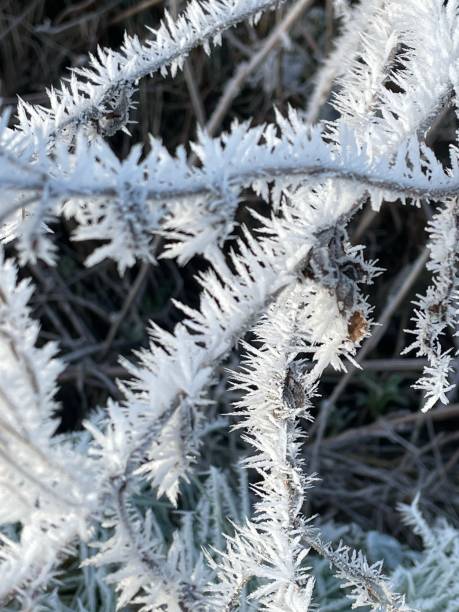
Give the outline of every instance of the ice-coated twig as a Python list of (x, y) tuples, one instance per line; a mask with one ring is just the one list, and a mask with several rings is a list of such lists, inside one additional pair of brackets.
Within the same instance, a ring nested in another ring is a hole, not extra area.
[(59, 138), (68, 142), (80, 128), (85, 127), (91, 132), (110, 136), (127, 125), (133, 93), (139, 80), (158, 71), (165, 75), (169, 73), (173, 76), (183, 67), (186, 58), (192, 49), (201, 45), (209, 53), (211, 43), (220, 44), (223, 31), (242, 21), (256, 18), (260, 13), (278, 6), (282, 0), (191, 0), (184, 12), (174, 21), (167, 12), (159, 28), (151, 31), (152, 37), (142, 43), (137, 36), (125, 35), (123, 46), (117, 51), (99, 47), (96, 55), (90, 56), (89, 66), (84, 68), (74, 68), (67, 83), (62, 83), (60, 90), (48, 90), (50, 108), (34, 106), (21, 100), (18, 108), (19, 128), (26, 135), (52, 142)]

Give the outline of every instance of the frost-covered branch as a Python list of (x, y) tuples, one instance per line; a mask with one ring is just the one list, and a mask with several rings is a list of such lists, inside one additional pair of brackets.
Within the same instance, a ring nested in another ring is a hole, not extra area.
[(372, 131), (372, 141), (374, 154), (379, 149), (383, 156), (389, 147), (393, 152), (401, 141), (418, 134), (422, 138), (452, 92), (459, 56), (458, 14), (456, 2), (451, 2), (446, 6), (436, 0), (427, 0), (421, 4), (414, 0), (401, 3), (393, 0), (387, 0), (377, 6), (377, 2), (362, 3), (355, 10), (367, 10), (372, 29), (361, 37), (362, 55), (359, 51), (352, 58), (347, 71), (342, 71), (340, 81), (342, 86), (336, 94), (333, 103), (344, 119), (365, 137), (367, 131)]
[(176, 571), (168, 562), (167, 548), (164, 541), (157, 533), (152, 512), (148, 511), (145, 518), (140, 517), (128, 503), (128, 487), (133, 485), (133, 478), (130, 483), (120, 480), (113, 482), (111, 493), (106, 499), (107, 509), (104, 527), (112, 528), (113, 534), (108, 540), (99, 544), (100, 552), (87, 561), (90, 565), (116, 567), (106, 578), (107, 584), (114, 584), (118, 594), (117, 609), (132, 602), (137, 594), (149, 588), (151, 600), (155, 606), (151, 608), (145, 606), (144, 610), (157, 610), (164, 606), (173, 605), (172, 609), (185, 610), (189, 609), (180, 591), (181, 587)]
[(237, 529), (235, 536), (228, 538), (226, 550), (214, 564), (219, 580), (212, 588), (214, 594), (214, 607), (229, 611), (238, 609), (243, 587), (255, 579), (248, 601), (263, 604), (263, 609), (290, 611), (309, 610), (314, 582), (307, 569), (305, 559), (310, 546), (331, 562), (346, 587), (351, 586), (355, 607), (370, 605), (372, 610), (391, 612), (407, 609), (402, 598), (393, 594), (381, 572), (381, 564), (369, 566), (363, 555), (342, 546), (336, 551), (321, 542), (320, 536), (310, 528), (301, 514), (306, 490), (312, 486), (315, 478), (304, 476), (301, 455), (301, 443), (304, 436), (300, 423), (311, 419), (308, 410), (308, 396), (313, 392), (318, 373), (304, 374), (301, 361), (295, 361), (298, 355), (307, 351), (313, 324), (309, 310), (304, 307), (307, 300), (303, 284), (299, 284), (268, 312), (266, 317), (256, 330), (260, 348), (246, 346), (248, 354), (241, 372), (235, 374), (235, 387), (245, 394), (237, 406), (244, 420), (236, 426), (247, 430), (246, 438), (257, 452), (245, 461), (246, 467), (255, 469), (263, 479), (254, 488), (259, 497), (252, 521)]
[[(125, 364), (134, 378), (123, 387), (126, 400), (123, 406), (109, 404), (108, 424), (87, 424), (95, 439), (93, 451), (103, 465), (107, 492), (105, 501), (119, 517), (117, 523), (126, 524), (125, 515), (122, 521), (116, 506), (117, 493), (112, 483), (135, 483), (146, 478), (160, 495), (164, 493), (176, 504), (181, 479), (187, 479), (195, 461), (205, 431), (203, 411), (208, 403), (207, 390), (215, 380), (215, 370), (238, 340), (281, 293), (283, 288), (299, 276), (307, 281), (309, 301), (305, 298), (303, 312), (309, 323), (309, 349), (317, 363), (312, 374), (317, 377), (329, 363), (343, 368), (342, 358), (352, 356), (356, 344), (367, 334), (369, 309), (358, 288), (361, 283), (370, 281), (374, 271), (362, 260), (360, 250), (349, 247), (342, 229), (307, 235), (315, 225), (304, 221), (306, 208), (295, 213), (292, 206), (289, 215), (297, 215), (297, 238), (291, 235), (288, 243), (270, 238), (257, 242), (247, 234), (247, 246), (241, 241), (231, 261), (236, 273), (232, 273), (222, 260), (216, 267), (216, 272), (208, 272), (202, 279), (203, 289), (200, 311), (183, 308), (188, 318), (171, 333), (153, 328), (151, 349), (139, 355), (139, 365)], [(121, 548), (118, 544), (114, 554), (123, 567), (123, 575), (132, 575), (131, 559), (120, 554)], [(319, 313), (330, 312), (330, 319), (324, 322)], [(283, 232), (273, 224), (266, 232)], [(135, 539), (131, 538), (129, 547), (136, 549)]]
[[(54, 398), (57, 377), (63, 366), (55, 357), (57, 347), (51, 344), (36, 348), (38, 325), (31, 320), (27, 303), (33, 290), (27, 281), (17, 282), (16, 265), (0, 256), (0, 408), (0, 494), (2, 499), (0, 523), (3, 527), (17, 525), (12, 535), (6, 531), (0, 535), (0, 600), (2, 607), (15, 597), (21, 600), (40, 592), (51, 581), (59, 563), (71, 554), (79, 539), (87, 540), (101, 520), (114, 531), (112, 538), (98, 544), (102, 550), (90, 559), (92, 564), (118, 564), (118, 569), (107, 576), (107, 581), (115, 583), (120, 595), (118, 604), (128, 603), (142, 590), (148, 593), (148, 601), (155, 603), (151, 609), (145, 602), (145, 610), (156, 610), (158, 602), (183, 602), (183, 609), (191, 609), (194, 596), (187, 594), (187, 585), (204, 580), (207, 571), (197, 559), (193, 577), (185, 572), (180, 557), (190, 558), (190, 552), (178, 539), (169, 549), (159, 537), (150, 512), (145, 518), (138, 515), (131, 506), (130, 497), (138, 488), (140, 479), (130, 472), (129, 479), (118, 478), (121, 447), (128, 439), (115, 438), (116, 444), (103, 446), (104, 438), (97, 433), (98, 412), (88, 427), (93, 434), (92, 444), (87, 432), (68, 436), (55, 434), (58, 423), (55, 413), (57, 408)], [(112, 428), (117, 415), (112, 411)]]
[[(242, 333), (252, 324), (258, 313), (266, 307), (267, 301), (274, 299), (282, 287), (278, 282), (279, 268), (267, 265), (268, 261), (277, 262), (277, 257), (282, 255), (281, 264), (285, 272), (286, 257), (300, 257), (299, 247), (305, 236), (303, 228), (291, 250), (282, 254), (279, 246), (270, 252), (268, 248), (269, 242), (259, 245), (252, 240), (253, 252), (240, 245), (241, 254), (234, 262), (240, 277), (231, 274), (223, 267), (219, 270), (220, 278), (210, 273), (203, 281), (205, 290), (200, 313), (188, 312), (188, 328), (179, 325), (174, 335), (155, 330), (161, 345), (154, 347), (154, 357), (146, 353), (144, 363), (131, 370), (139, 379), (127, 393), (126, 409), (115, 406), (108, 407), (109, 426), (98, 425), (97, 420), (89, 427), (95, 438), (91, 451), (100, 466), (101, 474), (98, 494), (101, 503), (111, 514), (110, 523), (116, 531), (114, 537), (96, 560), (101, 563), (115, 562), (121, 565), (113, 580), (118, 584), (123, 597), (133, 596), (145, 583), (143, 567), (145, 547), (152, 550), (154, 555), (162, 554), (149, 536), (143, 519), (129, 520), (129, 514), (119, 504), (118, 483), (130, 482), (130, 496), (142, 478), (147, 477), (155, 486), (171, 495), (176, 495), (179, 477), (185, 476), (198, 445), (202, 422), (199, 410), (201, 403), (205, 407), (205, 390), (214, 378), (214, 369)], [(308, 257), (308, 274), (313, 273), (315, 257)], [(346, 338), (348, 332), (345, 321), (337, 327)], [(328, 241), (316, 238), (318, 248), (324, 249)], [(241, 312), (240, 303), (249, 305), (248, 311)], [(181, 403), (166, 404), (175, 396)], [(125, 583), (131, 589), (124, 596)], [(324, 287), (322, 300), (329, 292)], [(246, 274), (242, 274), (244, 265), (248, 265)], [(145, 383), (151, 391), (145, 395)], [(159, 578), (148, 571), (149, 578)], [(152, 407), (163, 409), (156, 414)], [(136, 470), (143, 462), (144, 468)]]
[(211, 43), (220, 44), (222, 32), (242, 21), (253, 19), (263, 11), (276, 7), (281, 0), (211, 0), (205, 1), (191, 0), (185, 11), (174, 21), (166, 11), (164, 20), (157, 30), (153, 30), (151, 39), (141, 42), (137, 36), (125, 35), (123, 46), (119, 51), (99, 48), (95, 56), (90, 56), (89, 66), (84, 68), (74, 68), (67, 84), (62, 83), (60, 90), (48, 90), (50, 109), (20, 101), (18, 109), (19, 127), (26, 135), (52, 142), (59, 137), (67, 141), (83, 126), (96, 133), (110, 136), (127, 125), (133, 94), (139, 80), (158, 71), (162, 74), (175, 76), (177, 70), (182, 68), (186, 58), (193, 48), (202, 45), (209, 54)]
[(309, 610), (314, 583), (303, 562), (308, 550), (301, 545), (301, 510), (306, 489), (313, 485), (314, 479), (303, 474), (300, 456), (302, 433), (299, 426), (300, 419), (310, 419), (305, 391), (298, 370), (292, 360), (301, 348), (302, 340), (296, 337), (297, 315), (301, 317), (298, 309), (301, 292), (298, 288), (293, 295), (269, 311), (265, 320), (256, 330), (257, 338), (261, 343), (261, 348), (247, 347), (248, 355), (241, 372), (235, 374), (235, 387), (244, 393), (243, 398), (238, 404), (238, 414), (244, 418), (236, 427), (247, 430), (245, 436), (257, 453), (245, 460), (245, 467), (256, 469), (262, 479), (255, 487), (259, 498), (252, 521), (237, 529), (236, 535), (228, 539), (226, 552), (214, 563), (219, 580), (214, 586), (214, 607), (229, 611), (238, 609), (243, 586), (256, 577), (257, 581), (248, 599), (261, 604), (265, 610)]
[(436, 609), (448, 612), (453, 612), (459, 606), (459, 588), (457, 580), (457, 574), (459, 570), (459, 532), (442, 517), (438, 517), (431, 526), (425, 518), (419, 507), (419, 493), (410, 505), (404, 504), (399, 505), (403, 522), (409, 526), (413, 532), (421, 537), (424, 549), (421, 555), (416, 555), (410, 564), (397, 567), (390, 581), (395, 588), (403, 589), (415, 609), (420, 610)]
[[(316, 208), (316, 203), (299, 197), (296, 205), (287, 201), (283, 207), (284, 219), (265, 220), (265, 238), (257, 242), (247, 232), (231, 259), (232, 272), (222, 259), (215, 264), (215, 271), (209, 271), (201, 279), (203, 289), (199, 311), (181, 306), (187, 317), (171, 334), (157, 327), (152, 328), (150, 349), (139, 353), (139, 365), (124, 363), (133, 378), (122, 386), (126, 408), (110, 406), (110, 424), (104, 435), (100, 434), (100, 443), (107, 451), (106, 461), (113, 463), (113, 448), (117, 448), (115, 474), (120, 475), (137, 471), (147, 477), (160, 494), (166, 493), (174, 502), (177, 497), (179, 479), (187, 476), (199, 448), (203, 421), (202, 410), (207, 404), (206, 390), (214, 380), (215, 369), (273, 301), (298, 277), (308, 277), (308, 282), (304, 310), (311, 322), (310, 351), (316, 363), (314, 374), (318, 376), (329, 363), (338, 369), (343, 369), (343, 358), (351, 358), (355, 351), (355, 345), (368, 333), (370, 308), (360, 290), (362, 284), (369, 283), (378, 271), (371, 263), (364, 262), (360, 248), (349, 245), (345, 230), (340, 229), (343, 219), (335, 219), (336, 209)], [(323, 320), (323, 311), (329, 312), (330, 320)], [(290, 239), (283, 239), (286, 231)]]
[(62, 147), (56, 151), (56, 160), (51, 162), (45, 151), (40, 159), (16, 158), (6, 148), (0, 170), (0, 185), (11, 194), (21, 194), (0, 216), (10, 218), (14, 209), (24, 207), (24, 198), (36, 197), (36, 203), (28, 206), (26, 221), (17, 225), (22, 258), (40, 256), (52, 262), (52, 250), (44, 224), (63, 207), (64, 214), (75, 217), (79, 224), (74, 237), (79, 240), (97, 239), (108, 241), (88, 258), (88, 264), (93, 264), (108, 256), (118, 260), (121, 270), (134, 263), (136, 256), (148, 261), (154, 260), (151, 243), (154, 234), (163, 233), (174, 241), (167, 248), (167, 253), (183, 262), (199, 252), (213, 259), (216, 250), (233, 230), (235, 213), (242, 190), (250, 186), (269, 202), (271, 196), (307, 183), (315, 185), (331, 178), (368, 189), (377, 209), (382, 198), (441, 199), (459, 193), (459, 168), (457, 155), (451, 154), (452, 170), (445, 169), (429, 149), (414, 138), (401, 144), (393, 156), (382, 157), (372, 151), (371, 140), (361, 144), (359, 134), (342, 124), (330, 143), (322, 126), (311, 128), (300, 121), (295, 112), (290, 110), (288, 119), (278, 115), (278, 124), (251, 128), (246, 124), (235, 124), (230, 132), (214, 140), (201, 133), (199, 140), (193, 147), (200, 160), (200, 167), (190, 167), (181, 150), (174, 157), (157, 141), (151, 140), (152, 152), (140, 162), (141, 151), (137, 146), (123, 163), (117, 159), (106, 144), (90, 145), (80, 139), (75, 154), (70, 154)]
[(444, 404), (448, 403), (447, 393), (454, 387), (449, 380), (453, 357), (450, 350), (443, 350), (441, 340), (449, 328), (453, 334), (457, 334), (458, 318), (459, 281), (457, 271), (459, 256), (458, 250), (459, 238), (459, 218), (458, 203), (456, 199), (445, 203), (444, 207), (433, 218), (429, 225), (430, 242), (429, 240), (430, 259), (426, 267), (433, 273), (433, 282), (424, 296), (419, 296), (414, 316), (415, 330), (406, 330), (417, 338), (405, 349), (404, 353), (415, 350), (417, 356), (427, 357), (429, 364), (424, 370), (424, 376), (413, 386), (425, 392), (425, 401), (422, 411), (429, 411), (439, 400)]
[[(187, 165), (182, 149), (173, 158), (159, 142), (152, 141), (152, 153), (139, 164), (140, 150), (135, 147), (127, 161), (121, 164), (103, 143), (93, 148), (80, 142), (75, 156), (62, 147), (54, 164), (46, 154), (46, 134), (39, 137), (38, 159), (35, 145), (19, 156), (24, 143), (20, 142), (3, 155), (5, 172), (0, 179), (10, 196), (22, 188), (23, 195), (0, 212), (3, 221), (28, 201), (30, 209), (20, 239), (22, 259), (41, 257), (51, 263), (54, 253), (42, 229), (67, 199), (65, 211), (80, 222), (75, 238), (105, 240), (106, 244), (91, 255), (87, 263), (95, 263), (107, 256), (117, 258), (121, 272), (138, 258), (153, 262), (151, 234), (165, 231), (174, 242), (168, 246), (168, 253), (184, 262), (198, 252), (213, 260), (220, 245), (231, 234), (241, 189), (251, 186), (268, 199), (271, 185), (274, 206), (283, 191), (312, 181), (316, 184), (336, 177), (353, 188), (356, 203), (369, 191), (376, 208), (383, 198), (406, 197), (443, 199), (457, 194), (457, 153), (452, 152), (452, 171), (444, 170), (428, 148), (417, 144), (414, 136), (425, 131), (445, 97), (451, 92), (458, 56), (457, 16), (450, 3), (445, 7), (432, 0), (423, 3), (422, 10), (412, 1), (401, 6), (388, 0), (385, 13), (374, 3), (360, 8), (367, 28), (377, 36), (377, 44), (362, 41), (366, 60), (363, 68), (358, 55), (348, 62), (342, 72), (342, 87), (333, 102), (343, 117), (327, 129), (312, 130), (300, 122), (292, 111), (289, 122), (278, 118), (282, 133), (274, 126), (250, 129), (245, 125), (235, 127), (231, 133), (214, 140), (202, 135), (194, 148), (202, 165), (198, 168)], [(394, 67), (389, 66), (396, 39), (404, 41), (407, 49)], [(385, 86), (385, 77), (397, 84), (397, 92)], [(435, 53), (436, 48), (446, 49), (444, 56)], [(355, 93), (370, 91), (370, 99)], [(366, 102), (362, 108), (356, 103), (356, 97)], [(2, 233), (11, 234), (14, 229), (10, 226)]]
[(370, 565), (362, 552), (354, 550), (342, 543), (335, 547), (330, 543), (324, 543), (321, 538), (319, 530), (305, 526), (302, 537), (302, 545), (310, 548), (329, 562), (330, 566), (334, 571), (337, 578), (343, 581), (342, 587), (351, 590), (351, 598), (354, 602), (351, 608), (370, 606), (375, 612), (415, 612), (411, 607), (406, 606), (404, 597), (392, 591), (388, 578), (382, 574), (382, 561)]

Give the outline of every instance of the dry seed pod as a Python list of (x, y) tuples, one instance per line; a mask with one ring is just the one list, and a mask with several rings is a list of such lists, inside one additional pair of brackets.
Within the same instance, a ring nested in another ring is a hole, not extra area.
[(348, 328), (349, 338), (354, 342), (359, 342), (365, 335), (367, 331), (368, 327), (368, 322), (360, 311), (354, 311), (351, 316), (348, 323)]

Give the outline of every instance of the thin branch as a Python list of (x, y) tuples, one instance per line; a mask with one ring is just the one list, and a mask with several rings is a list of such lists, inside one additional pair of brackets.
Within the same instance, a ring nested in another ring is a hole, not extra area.
[(137, 296), (142, 288), (143, 284), (150, 267), (149, 263), (143, 262), (132, 286), (128, 294), (121, 310), (115, 318), (103, 343), (103, 347), (101, 351), (100, 358), (104, 357), (108, 352), (116, 336), (118, 330)]
[[(106, 115), (108, 109), (120, 111), (120, 120), (110, 126), (110, 133), (124, 127), (128, 119), (128, 110), (135, 85), (141, 79), (158, 71), (166, 73), (170, 65), (172, 74), (183, 65), (184, 60), (194, 48), (200, 45), (208, 46), (212, 40), (218, 42), (223, 31), (279, 4), (279, 0), (214, 0), (203, 3), (192, 0), (187, 8), (174, 23), (167, 14), (165, 20), (157, 30), (153, 32), (153, 37), (142, 44), (137, 37), (126, 37), (120, 51), (101, 49), (97, 58), (93, 57), (89, 68), (74, 69), (68, 88), (63, 84), (59, 92), (50, 91), (51, 110), (22, 103), (19, 109), (21, 128), (26, 133), (31, 130), (46, 136), (47, 142), (52, 142), (66, 131), (73, 130), (89, 123), (94, 125)], [(79, 81), (77, 75), (84, 78)]]
[[(207, 196), (219, 201), (224, 200), (246, 187), (263, 181), (269, 183), (279, 180), (296, 185), (307, 180), (312, 183), (334, 178), (349, 184), (367, 187), (379, 197), (385, 192), (405, 198), (442, 200), (459, 196), (459, 172), (447, 173), (430, 151), (429, 161), (421, 161), (421, 153), (429, 152), (414, 142), (406, 143), (401, 146), (394, 160), (373, 159), (367, 151), (356, 143), (353, 133), (346, 131), (338, 145), (327, 144), (320, 129), (309, 130), (304, 126), (295, 126), (297, 133), (283, 137), (273, 146), (252, 143), (256, 136), (260, 140), (263, 132), (254, 128), (253, 137), (239, 126), (229, 134), (215, 141), (215, 145), (222, 149), (222, 159), (216, 164), (215, 158), (204, 158), (202, 168), (184, 166), (178, 159), (171, 157), (165, 161), (170, 167), (170, 174), (166, 174), (164, 168), (157, 168), (150, 157), (139, 166), (145, 176), (143, 186), (146, 200), (160, 203)], [(36, 198), (46, 190), (51, 198), (116, 198), (120, 196), (116, 173), (112, 179), (85, 180), (77, 163), (78, 175), (48, 175), (37, 166), (12, 160), (12, 153), (0, 151), (5, 162), (0, 175), (0, 186), (5, 190), (33, 193)], [(92, 176), (106, 176), (103, 154), (92, 152), (85, 147), (77, 153), (77, 159), (83, 163), (83, 157), (90, 156), (100, 171), (92, 170)], [(240, 156), (224, 157), (225, 145), (230, 137), (240, 141)], [(19, 199), (0, 214), (0, 223), (4, 222), (13, 212), (24, 205)], [(124, 165), (130, 162), (120, 162), (118, 173), (122, 173)], [(204, 146), (207, 137), (202, 136)], [(246, 149), (250, 141), (250, 151)]]
[(240, 91), (247, 78), (265, 62), (271, 52), (281, 41), (305, 11), (310, 8), (314, 0), (297, 0), (294, 6), (289, 10), (281, 21), (263, 43), (261, 47), (252, 57), (249, 62), (241, 64), (237, 69), (233, 77), (230, 79), (209, 120), (205, 127), (208, 134), (212, 135), (216, 133), (233, 101)]
[(112, 25), (119, 23), (138, 14), (163, 2), (163, 0), (144, 0), (139, 2), (133, 6), (127, 8), (119, 13), (114, 17), (110, 20), (109, 24)]
[(417, 412), (389, 418), (382, 418), (371, 424), (349, 429), (334, 436), (324, 438), (321, 445), (326, 448), (333, 448), (348, 445), (357, 441), (360, 442), (365, 438), (390, 437), (391, 433), (405, 430), (424, 423), (430, 418), (435, 421), (441, 421), (453, 420), (459, 416), (459, 404), (450, 404), (450, 405), (442, 407), (428, 414), (420, 412)]

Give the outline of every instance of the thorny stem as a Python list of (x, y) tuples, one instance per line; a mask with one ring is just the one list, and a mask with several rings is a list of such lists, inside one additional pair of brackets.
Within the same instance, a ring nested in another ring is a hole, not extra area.
[[(365, 575), (350, 565), (339, 551), (333, 551), (330, 546), (322, 544), (319, 535), (312, 537), (311, 530), (307, 528), (303, 518), (297, 511), (293, 518), (289, 512), (291, 523), (288, 531), (302, 532), (302, 540), (307, 548), (312, 548), (354, 582), (362, 586), (374, 602), (383, 605), (388, 612), (395, 612), (398, 608), (392, 592), (385, 586), (383, 581), (375, 576)], [(306, 396), (299, 378), (293, 377), (292, 370), (287, 370), (284, 386), (283, 399), (286, 408), (290, 414), (286, 422), (287, 431), (295, 435), (299, 420), (291, 410), (300, 411), (304, 405)], [(303, 489), (299, 489), (291, 477), (286, 477), (289, 497), (292, 501), (292, 510), (302, 506), (297, 502), (304, 499)], [(296, 472), (301, 475), (304, 471), (296, 464), (295, 458), (286, 453), (286, 463), (291, 473)], [(296, 433), (297, 437), (302, 434)], [(285, 389), (289, 389), (288, 394)]]
[[(79, 105), (78, 110), (68, 113), (65, 119), (61, 121), (49, 135), (47, 141), (51, 143), (58, 138), (65, 129), (73, 126), (78, 127), (89, 122), (95, 122), (104, 116), (107, 106), (116, 94), (122, 91), (130, 90), (132, 96), (136, 83), (141, 79), (155, 72), (179, 59), (188, 55), (196, 47), (204, 44), (213, 39), (224, 31), (249, 18), (274, 6), (282, 0), (262, 0), (258, 5), (249, 9), (240, 8), (233, 17), (209, 27), (203, 31), (196, 32), (194, 37), (184, 45), (182, 40), (172, 41), (172, 49), (169, 53), (150, 61), (145, 61), (143, 65), (121, 71), (119, 75), (108, 83), (95, 87), (91, 96), (86, 102)], [(151, 51), (151, 47), (147, 41), (138, 53), (145, 60)], [(152, 44), (154, 48), (155, 43), (153, 38)], [(120, 53), (120, 63), (123, 57)]]
[(160, 578), (166, 586), (167, 581), (159, 563), (144, 551), (141, 551), (137, 540), (138, 539), (131, 524), (127, 507), (127, 500), (128, 484), (125, 478), (119, 477), (113, 483), (113, 496), (116, 503), (116, 509), (119, 520), (128, 537), (130, 543), (139, 561), (149, 574), (153, 574), (155, 578)]
[(303, 529), (302, 538), (305, 547), (311, 548), (344, 575), (351, 581), (362, 586), (370, 597), (373, 603), (381, 605), (386, 612), (396, 612), (399, 608), (393, 594), (389, 588), (385, 587), (383, 580), (377, 578), (376, 576), (366, 575), (359, 571), (350, 564), (339, 550), (333, 550), (330, 545), (327, 545), (322, 542), (318, 534), (311, 535), (311, 530)]
[[(300, 162), (292, 165), (290, 158), (284, 163), (280, 162), (274, 166), (269, 163), (247, 171), (226, 174), (225, 179), (232, 187), (240, 187), (261, 180), (310, 178), (314, 181), (321, 181), (332, 178), (338, 179), (353, 185), (359, 184), (417, 200), (422, 199), (441, 200), (459, 196), (459, 179), (455, 177), (445, 177), (444, 186), (427, 185), (425, 180), (420, 182), (413, 178), (401, 177), (392, 177), (389, 169), (386, 178), (382, 178), (380, 174), (336, 167), (331, 163), (327, 165), (305, 164)], [(66, 185), (65, 179), (55, 179), (43, 175), (36, 179), (32, 179), (25, 183), (23, 179), (18, 180), (2, 177), (0, 185), (6, 190), (35, 193), (34, 199), (39, 199), (38, 195), (48, 188), (49, 198), (91, 197), (96, 198), (117, 198), (120, 192), (113, 186), (109, 185), (99, 187), (81, 184), (77, 186)], [(194, 186), (181, 189), (173, 187), (146, 188), (146, 201), (160, 201), (163, 205), (169, 201), (184, 200), (199, 196), (209, 196), (225, 201), (228, 190), (219, 184), (209, 185), (209, 181), (195, 181)], [(4, 222), (15, 211), (24, 206), (24, 202), (17, 201), (6, 210), (0, 213), (0, 223)], [(28, 172), (30, 167), (21, 168)]]
[[(300, 515), (304, 494), (302, 483), (303, 470), (297, 463), (295, 456), (291, 453), (291, 444), (303, 435), (297, 429), (299, 419), (306, 417), (306, 395), (301, 380), (301, 374), (296, 369), (292, 361), (286, 369), (282, 385), (280, 401), (282, 408), (271, 411), (265, 418), (276, 422), (279, 432), (279, 444), (282, 445), (285, 436), (286, 442), (285, 452), (281, 460), (281, 464), (274, 467), (273, 463), (262, 471), (276, 469), (282, 475), (279, 484), (285, 496), (284, 500), (288, 507), (288, 521), (286, 525), (283, 521), (281, 528), (289, 540), (289, 545), (293, 544), (294, 535), (302, 521)], [(225, 606), (226, 611), (231, 612), (236, 609), (242, 589), (252, 576), (246, 575), (235, 587), (231, 599)], [(293, 579), (296, 587), (300, 589), (304, 588), (304, 579), (296, 575)], [(293, 335), (296, 331), (298, 307), (293, 322)], [(260, 525), (255, 520), (255, 525)]]

